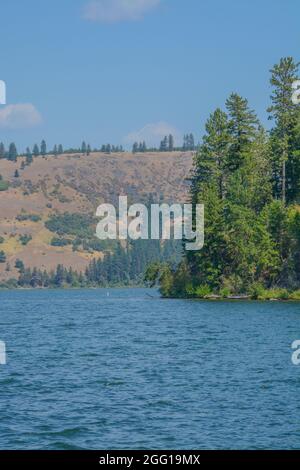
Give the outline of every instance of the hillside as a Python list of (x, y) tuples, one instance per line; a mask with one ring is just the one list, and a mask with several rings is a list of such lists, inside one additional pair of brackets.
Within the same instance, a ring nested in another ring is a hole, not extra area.
[[(93, 216), (98, 205), (104, 202), (115, 203), (119, 195), (128, 195), (130, 202), (147, 202), (151, 193), (156, 201), (173, 202), (183, 202), (187, 200), (188, 186), (186, 179), (189, 175), (192, 164), (192, 152), (166, 152), (164, 153), (129, 153), (113, 154), (93, 153), (89, 156), (77, 155), (64, 155), (40, 157), (34, 158), (32, 164), (22, 169), (23, 158), (18, 158), (16, 163), (0, 159), (0, 174), (4, 180), (10, 183), (9, 189), (0, 193), (0, 243), (0, 252), (4, 251), (7, 260), (0, 264), (0, 280), (5, 280), (19, 275), (14, 265), (17, 259), (22, 260), (26, 267), (36, 267), (40, 269), (50, 271), (60, 264), (78, 271), (84, 270), (92, 258), (102, 257), (101, 251), (88, 247), (79, 246), (75, 251), (73, 245), (59, 246), (51, 246), (56, 235), (44, 225), (54, 214), (80, 214)], [(14, 176), (17, 169), (20, 177)]]

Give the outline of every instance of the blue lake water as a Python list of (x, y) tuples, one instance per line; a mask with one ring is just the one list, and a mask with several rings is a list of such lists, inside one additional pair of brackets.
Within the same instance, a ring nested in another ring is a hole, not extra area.
[(0, 340), (5, 341), (7, 349), (7, 365), (0, 365), (0, 449), (280, 449), (300, 449), (300, 367), (291, 363), (291, 343), (300, 337), (300, 303), (210, 302), (160, 299), (157, 291), (142, 289), (116, 289), (111, 290), (45, 291), (0, 291)]

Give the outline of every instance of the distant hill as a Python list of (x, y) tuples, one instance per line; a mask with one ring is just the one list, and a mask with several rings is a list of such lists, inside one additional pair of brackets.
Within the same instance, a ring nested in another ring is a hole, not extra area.
[[(19, 276), (14, 264), (18, 258), (27, 266), (49, 271), (60, 264), (78, 271), (84, 270), (92, 258), (102, 257), (101, 251), (93, 249), (93, 242), (88, 246), (77, 245), (75, 251), (76, 236), (75, 232), (70, 235), (55, 232), (46, 227), (48, 221), (57, 213), (81, 214), (93, 216), (98, 205), (104, 202), (117, 204), (118, 195), (127, 195), (130, 202), (147, 202), (151, 194), (155, 201), (173, 202), (187, 202), (188, 184), (186, 179), (190, 174), (193, 156), (192, 152), (136, 153), (127, 153), (111, 154), (95, 153), (85, 156), (79, 154), (38, 157), (34, 158), (32, 164), (24, 167), (25, 158), (19, 157), (16, 163), (4, 159), (0, 159), (0, 174), (4, 181), (9, 182), (9, 189), (0, 192), (0, 251), (5, 253), (6, 260), (0, 264), (0, 281)], [(69, 243), (64, 246), (53, 246), (61, 243), (66, 237)]]

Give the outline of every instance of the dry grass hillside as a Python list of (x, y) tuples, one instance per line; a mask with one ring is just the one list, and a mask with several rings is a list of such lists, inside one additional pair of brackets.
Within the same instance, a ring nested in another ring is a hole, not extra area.
[[(88, 156), (76, 155), (67, 155), (36, 157), (31, 165), (21, 169), (23, 157), (15, 163), (0, 159), (0, 175), (11, 184), (8, 190), (0, 192), (0, 251), (5, 251), (6, 263), (0, 263), (0, 280), (16, 277), (15, 261), (20, 258), (27, 267), (37, 267), (48, 271), (60, 264), (79, 270), (84, 270), (91, 258), (101, 256), (101, 252), (81, 249), (74, 251), (71, 246), (60, 247), (50, 246), (54, 235), (45, 226), (45, 222), (55, 213), (67, 213), (94, 214), (97, 206), (103, 202), (116, 203), (118, 195), (128, 195), (130, 201), (146, 202), (151, 193), (156, 201), (173, 202), (186, 202), (188, 185), (186, 179), (190, 173), (192, 162), (192, 152), (171, 152), (173, 153), (113, 154), (94, 153)], [(39, 216), (37, 221), (29, 220), (20, 220), (22, 215)], [(31, 239), (26, 245), (22, 244), (22, 237), (27, 236)], [(14, 177), (17, 169), (20, 177)]]

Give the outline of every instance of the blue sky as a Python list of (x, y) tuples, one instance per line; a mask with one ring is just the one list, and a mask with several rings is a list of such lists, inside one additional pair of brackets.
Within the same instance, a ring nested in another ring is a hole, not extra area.
[(7, 106), (0, 106), (0, 141), (15, 141), (20, 149), (46, 138), (49, 147), (61, 142), (65, 147), (79, 146), (83, 138), (95, 147), (108, 142), (129, 145), (136, 138), (146, 138), (149, 144), (158, 142), (162, 133), (172, 131), (180, 140), (183, 133), (194, 132), (199, 141), (208, 115), (218, 106), (222, 107), (227, 97), (233, 90), (248, 98), (251, 108), (255, 108), (263, 122), (267, 124), (265, 109), (269, 101), (269, 68), (283, 56), (292, 55), (299, 61), (300, 30), (299, 26), (300, 0), (95, 0), (1, 0), (0, 57), (0, 79), (5, 80), (7, 87)]

